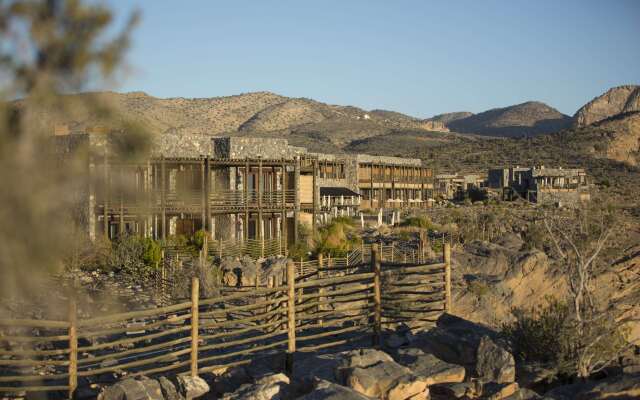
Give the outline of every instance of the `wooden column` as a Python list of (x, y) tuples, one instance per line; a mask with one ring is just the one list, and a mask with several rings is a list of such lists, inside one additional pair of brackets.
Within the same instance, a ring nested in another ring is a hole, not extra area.
[(294, 187), (295, 199), (294, 222), (294, 242), (298, 242), (298, 236), (299, 232), (298, 231), (300, 207), (300, 156), (296, 156), (294, 170)]
[[(205, 231), (209, 232), (209, 236), (213, 233), (210, 225), (211, 221), (211, 207), (210, 203), (211, 195), (211, 159), (207, 156), (205, 171), (205, 185), (206, 207), (206, 214)], [(213, 240), (213, 237), (210, 238)]]
[(288, 188), (287, 185), (287, 177), (286, 164), (283, 160), (282, 165), (282, 189), (283, 193), (282, 200), (282, 210), (281, 208), (282, 216), (282, 222), (281, 227), (282, 231), (281, 234), (283, 238), (284, 252), (284, 256), (288, 255), (288, 244), (287, 221), (286, 203), (287, 201), (286, 197)]
[(443, 249), (443, 253), (445, 266), (445, 311), (450, 314), (452, 309), (451, 304), (451, 243), (444, 243)]
[(206, 182), (206, 172), (207, 164), (205, 160), (201, 160), (201, 188), (202, 200), (201, 229), (206, 232), (207, 205), (207, 201), (208, 199), (206, 187), (205, 188)]
[(316, 189), (319, 193), (319, 189), (317, 186), (318, 161), (316, 158), (313, 163), (312, 191), (313, 198), (312, 199), (312, 205), (313, 209), (312, 214), (312, 232), (316, 231), (317, 204)]
[(161, 159), (161, 217), (162, 235), (162, 239), (166, 240), (167, 236), (166, 221), (166, 197), (167, 193), (166, 176), (166, 168), (164, 156), (162, 154)]
[[(323, 270), (323, 254), (321, 253), (319, 254), (318, 255), (318, 279), (322, 279), (324, 275)], [(324, 300), (324, 294), (325, 290), (323, 286), (320, 286), (318, 290), (319, 298), (318, 296), (318, 301), (321, 302)], [(318, 305), (318, 312), (322, 312), (324, 308), (322, 305)], [(321, 327), (323, 326), (323, 319), (319, 319), (318, 322)]]
[(70, 294), (69, 301), (69, 308), (68, 312), (69, 324), (68, 334), (69, 338), (69, 360), (68, 371), (69, 399), (74, 398), (74, 393), (77, 387), (77, 377), (78, 355), (77, 317), (77, 305), (75, 295), (75, 289), (74, 292)]
[(199, 281), (198, 277), (192, 277), (191, 294), (191, 342), (190, 365), (190, 372), (192, 377), (198, 376), (198, 353), (199, 331)]
[(372, 343), (374, 347), (378, 347), (380, 345), (381, 327), (382, 308), (381, 305), (381, 265), (378, 250), (375, 244), (372, 244), (371, 268), (374, 273), (374, 322), (373, 331), (374, 331)]
[(120, 165), (119, 170), (119, 203), (120, 201), (119, 208), (119, 235), (122, 237), (124, 233), (124, 198), (123, 200), (124, 192), (124, 184), (123, 171), (123, 167), (124, 166)]
[(103, 205), (103, 211), (104, 233), (105, 239), (109, 240), (109, 217), (108, 212), (110, 192), (109, 171), (109, 165), (107, 145), (105, 145), (104, 156), (104, 189), (103, 194), (104, 198)]
[(261, 158), (258, 162), (257, 187), (258, 197), (258, 210), (257, 231), (257, 235), (260, 240), (260, 251), (261, 257), (264, 257), (264, 245), (263, 210), (263, 174), (262, 161)]
[(249, 198), (248, 193), (248, 186), (250, 171), (249, 161), (247, 159), (245, 162), (245, 171), (243, 183), (243, 192), (244, 214), (244, 225), (243, 238), (246, 243), (248, 238), (249, 222), (248, 199)]
[(296, 329), (295, 308), (295, 265), (292, 260), (287, 260), (287, 284), (288, 292), (287, 315), (288, 341), (288, 348), (286, 358), (286, 370), (290, 375), (293, 371), (293, 360), (296, 349), (296, 334), (295, 327)]
[(370, 188), (371, 192), (369, 198), (370, 196), (370, 209), (374, 209), (373, 205), (374, 191), (374, 178), (373, 180), (374, 172), (373, 164), (372, 162), (370, 169)]

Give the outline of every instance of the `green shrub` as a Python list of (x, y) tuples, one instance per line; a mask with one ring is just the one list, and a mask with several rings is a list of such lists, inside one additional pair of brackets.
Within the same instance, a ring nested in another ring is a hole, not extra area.
[(155, 267), (160, 263), (162, 256), (162, 248), (159, 243), (151, 238), (142, 238), (143, 253), (142, 257), (144, 264), (150, 267)]
[(203, 249), (205, 238), (207, 236), (207, 232), (203, 230), (199, 230), (194, 233), (194, 234), (189, 240), (189, 245), (198, 251)]

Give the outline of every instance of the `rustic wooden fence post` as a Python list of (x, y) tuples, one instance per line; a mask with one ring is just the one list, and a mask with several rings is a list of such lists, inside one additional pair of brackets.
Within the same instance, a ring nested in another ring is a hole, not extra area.
[(374, 285), (374, 325), (373, 327), (374, 333), (372, 342), (374, 347), (380, 346), (381, 324), (382, 313), (381, 300), (381, 263), (377, 247), (373, 244), (372, 247), (371, 268), (374, 273), (373, 281)]
[(451, 312), (451, 243), (444, 243), (443, 249), (444, 255), (443, 253), (445, 268), (445, 311), (449, 313)]
[[(318, 256), (318, 279), (322, 279), (324, 274), (323, 273), (322, 268), (323, 270), (323, 255), (321, 252)], [(318, 301), (321, 302), (325, 299), (324, 298), (323, 296), (325, 291), (323, 286), (320, 286), (318, 290), (319, 298), (318, 296)], [(318, 313), (323, 311), (323, 307), (322, 305), (318, 305), (317, 309)], [(323, 326), (323, 320), (321, 317), (318, 321), (318, 322), (321, 327)]]
[(190, 368), (191, 376), (194, 377), (198, 376), (198, 359), (199, 329), (199, 281), (198, 277), (192, 277), (191, 294), (191, 345), (190, 362), (191, 360)]
[(287, 260), (287, 281), (288, 293), (287, 316), (288, 338), (288, 349), (286, 357), (286, 370), (289, 374), (293, 374), (293, 360), (296, 349), (296, 331), (295, 308), (295, 265), (292, 260)]
[(69, 362), (68, 371), (69, 399), (73, 399), (77, 384), (77, 369), (78, 347), (77, 324), (77, 304), (74, 291), (70, 296), (69, 301), (69, 326), (68, 330), (69, 342)]

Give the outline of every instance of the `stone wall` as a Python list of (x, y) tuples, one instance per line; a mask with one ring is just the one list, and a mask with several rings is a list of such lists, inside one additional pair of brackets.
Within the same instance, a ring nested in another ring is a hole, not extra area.
[(247, 137), (221, 137), (219, 138), (213, 138), (213, 152), (215, 157), (220, 158), (239, 159), (250, 158), (254, 159), (258, 158), (269, 159), (292, 159), (296, 156), (308, 153), (305, 148), (293, 146), (289, 145), (286, 139), (263, 138)]

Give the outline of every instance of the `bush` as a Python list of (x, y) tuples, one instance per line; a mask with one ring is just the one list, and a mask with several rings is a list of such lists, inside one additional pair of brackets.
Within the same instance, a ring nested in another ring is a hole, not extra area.
[(510, 341), (513, 347), (515, 357), (522, 361), (543, 363), (555, 368), (555, 377), (575, 377), (578, 373), (578, 365), (587, 353), (593, 362), (606, 363), (615, 358), (624, 344), (624, 338), (621, 332), (616, 332), (606, 340), (597, 342), (596, 346), (591, 346), (592, 340), (605, 332), (609, 331), (612, 322), (605, 319), (595, 320), (588, 325), (587, 329), (581, 332), (574, 316), (573, 309), (565, 302), (555, 299), (547, 298), (545, 303), (529, 310), (519, 309), (513, 310), (515, 321), (502, 325), (502, 331)]
[(413, 216), (405, 219), (400, 225), (403, 226), (416, 227), (426, 229), (433, 229), (433, 225), (429, 218), (422, 216)]
[(135, 236), (124, 236), (112, 242), (111, 251), (107, 259), (107, 268), (113, 270), (128, 273), (134, 275), (145, 275), (158, 265), (161, 258), (161, 248), (159, 244), (152, 239)]

